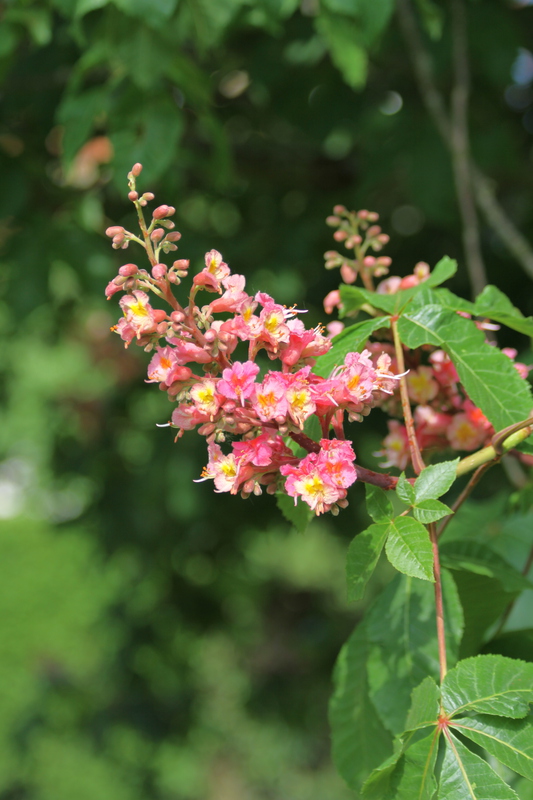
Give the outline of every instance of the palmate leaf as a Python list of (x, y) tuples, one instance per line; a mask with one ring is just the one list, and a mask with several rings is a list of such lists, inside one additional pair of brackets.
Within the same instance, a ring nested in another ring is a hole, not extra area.
[(529, 779), (533, 781), (533, 725), (530, 719), (508, 719), (496, 718), (486, 715), (479, 715), (466, 717), (453, 723), (453, 727), (461, 733), (483, 748), (491, 755), (511, 769)]
[(433, 552), (427, 529), (419, 522), (411, 517), (406, 516), (397, 518), (388, 525), (388, 536), (385, 548), (390, 563), (399, 571), (409, 576), (429, 581), (434, 581), (433, 568)]
[(437, 264), (427, 280), (417, 286), (390, 294), (383, 294), (372, 292), (362, 288), (344, 285), (340, 287), (341, 298), (346, 314), (355, 311), (367, 303), (389, 314), (398, 314), (420, 293), (429, 288), (437, 286), (447, 280), (454, 275), (457, 269), (457, 263), (445, 255)]
[(335, 366), (343, 364), (347, 354), (351, 352), (360, 352), (371, 335), (373, 333), (380, 328), (390, 327), (390, 317), (379, 317), (366, 320), (348, 327), (332, 339), (333, 344), (330, 350), (322, 356), (318, 358), (313, 370), (317, 374), (323, 377), (328, 377)]
[(473, 322), (437, 305), (430, 305), (405, 314), (398, 322), (399, 333), (404, 344), (411, 348), (416, 348), (424, 344), (432, 344), (445, 350), (453, 361), (465, 390), (473, 402), (479, 407), (498, 431), (529, 416), (533, 403), (528, 383), (518, 375), (509, 358), (499, 350), (485, 342), (484, 335)]
[(440, 779), (439, 791), (437, 796), (438, 800), (519, 800), (516, 794), (494, 771), (484, 760), (470, 751), (450, 732), (450, 740), (446, 744)]
[(533, 664), (496, 655), (484, 655), (462, 660), (456, 667), (448, 672), (442, 684), (442, 700), (443, 706), (448, 715), (455, 715), (469, 711), (517, 719), (525, 717), (529, 711), (529, 704), (533, 702)]
[(343, 647), (337, 660), (333, 677), (334, 689), (329, 708), (329, 716), (332, 735), (333, 760), (341, 775), (351, 788), (358, 789), (368, 774), (392, 753), (392, 738), (383, 725), (369, 696), (367, 673), (368, 646), (365, 623), (362, 623), (354, 632)]
[[(439, 666), (435, 619), (434, 588), (431, 583), (415, 579), (399, 574), (384, 590), (372, 606), (367, 617), (367, 625), (369, 645), (368, 674), (371, 698), (384, 724), (396, 735), (405, 731), (407, 714), (411, 705), (411, 693), (428, 675), (438, 680)], [(456, 662), (463, 629), (463, 614), (454, 582), (448, 572), (443, 569), (443, 586), (447, 649), (450, 665)]]

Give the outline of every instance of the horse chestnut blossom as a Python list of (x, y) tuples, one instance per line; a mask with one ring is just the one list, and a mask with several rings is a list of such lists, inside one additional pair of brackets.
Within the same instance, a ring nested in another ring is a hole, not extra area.
[[(345, 439), (343, 420), (362, 421), (372, 409), (393, 393), (399, 376), (392, 371), (392, 358), (387, 352), (352, 352), (325, 378), (312, 371), (317, 358), (330, 350), (331, 342), (320, 325), (309, 330), (299, 318), (303, 310), (282, 306), (266, 293), (247, 294), (245, 276), (234, 274), (219, 252), (211, 249), (205, 256), (205, 266), (193, 276), (189, 291), (180, 302), (174, 291), (189, 274), (189, 260), (177, 259), (170, 268), (160, 262), (160, 255), (175, 250), (180, 236), (169, 219), (176, 209), (165, 205), (157, 206), (148, 225), (142, 210), (154, 198), (152, 193), (137, 194), (135, 181), (143, 168), (138, 163), (128, 175), (130, 197), (137, 210), (142, 238), (118, 225), (106, 230), (116, 249), (126, 249), (133, 240), (144, 247), (151, 266), (150, 272), (128, 262), (105, 289), (108, 299), (119, 291), (126, 292), (119, 302), (124, 317), (113, 328), (128, 347), (133, 342), (153, 354), (148, 366), (147, 383), (157, 383), (175, 405), (168, 425), (176, 429), (176, 439), (194, 428), (208, 441), (208, 462), (199, 480), (213, 480), (216, 491), (246, 496), (283, 490), (297, 502), (304, 501), (317, 515), (347, 506), (347, 489), (357, 480), (354, 449)], [(321, 432), (320, 442), (310, 439), (305, 430), (311, 418), (317, 418)], [(256, 357), (264, 352), (275, 368), (262, 373)], [(375, 250), (386, 240), (375, 227), (368, 228)], [(386, 269), (388, 259), (371, 264), (375, 275)], [(201, 305), (198, 300), (202, 291), (217, 297)], [(167, 304), (167, 310), (154, 307), (150, 296)], [(297, 454), (301, 446), (308, 453), (303, 457)]]

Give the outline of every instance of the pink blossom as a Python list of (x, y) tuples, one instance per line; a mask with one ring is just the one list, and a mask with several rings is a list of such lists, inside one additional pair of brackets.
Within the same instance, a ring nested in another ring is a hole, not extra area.
[(166, 383), (168, 378), (172, 371), (172, 369), (177, 363), (176, 351), (170, 346), (162, 347), (158, 347), (148, 366), (148, 382), (162, 382)]
[(151, 332), (155, 329), (156, 321), (154, 317), (154, 309), (150, 306), (148, 295), (144, 292), (140, 290), (134, 290), (132, 294), (124, 296), (120, 299), (119, 304), (122, 308), (127, 325), (131, 327), (135, 332), (135, 337), (140, 338), (143, 333)]
[(210, 291), (222, 293), (221, 281), (230, 275), (230, 271), (228, 265), (223, 261), (220, 253), (214, 249), (205, 254), (205, 268), (199, 273), (194, 276), (193, 281), (194, 286), (202, 287)]
[(410, 371), (406, 378), (407, 382), (409, 397), (415, 403), (426, 404), (436, 396), (440, 388), (434, 378), (434, 372), (431, 367), (421, 366), (416, 369)]
[(346, 489), (355, 481), (357, 476), (353, 462), (355, 455), (349, 443), (336, 440), (323, 439), (320, 443), (321, 449), (318, 454), (312, 453), (301, 460), (297, 466), (288, 464), (280, 467), (281, 474), (286, 476), (285, 489), (288, 494), (295, 498), (295, 504), (300, 496), (318, 515), (329, 510), (339, 501), (344, 501), (346, 497)]
[(270, 345), (276, 353), (280, 343), (289, 341), (290, 331), (286, 324), (286, 308), (273, 302), (268, 302), (262, 310), (259, 317), (260, 325), (259, 338)]
[(202, 472), (202, 477), (194, 482), (210, 479), (214, 479), (215, 489), (218, 492), (233, 492), (237, 478), (238, 466), (234, 454), (225, 455), (219, 445), (215, 443), (210, 443), (208, 447), (209, 460), (207, 466)]
[(306, 420), (315, 412), (316, 408), (310, 386), (306, 378), (309, 368), (301, 370), (294, 375), (286, 375), (285, 378), (287, 384), (286, 395), (287, 406), (289, 415), (294, 422), (302, 429)]
[(408, 437), (406, 427), (396, 420), (388, 420), (389, 434), (383, 439), (383, 449), (375, 454), (377, 456), (384, 456), (387, 460), (380, 465), (383, 467), (397, 467), (401, 470), (404, 470), (410, 460), (410, 454)]
[(259, 366), (250, 360), (246, 362), (235, 362), (231, 368), (226, 368), (222, 374), (222, 378), (218, 385), (218, 391), (227, 398), (235, 400), (244, 406), (244, 401), (252, 396), (254, 392), (254, 384), (255, 378), (259, 371)]
[(185, 364), (190, 362), (203, 363), (205, 364), (213, 361), (213, 355), (206, 349), (200, 346), (191, 340), (177, 337), (168, 338), (169, 343), (173, 344), (175, 349), (177, 362), (180, 364)]
[(190, 390), (190, 395), (198, 411), (203, 414), (208, 416), (212, 420), (217, 413), (221, 404), (221, 398), (217, 394), (217, 381), (206, 377), (204, 380), (193, 385)]
[(276, 420), (279, 422), (283, 422), (287, 414), (288, 406), (285, 395), (286, 389), (286, 384), (281, 373), (273, 372), (269, 372), (265, 377), (262, 383), (255, 386), (255, 395), (252, 399), (252, 405), (260, 420), (265, 421)]
[(331, 314), (335, 308), (340, 308), (341, 303), (340, 294), (340, 290), (331, 290), (326, 296), (323, 301), (324, 309), (327, 314)]
[(247, 299), (251, 299), (244, 290), (246, 281), (244, 276), (236, 274), (223, 279), (222, 284), (226, 290), (219, 299), (217, 298), (209, 304), (209, 313), (236, 312)]

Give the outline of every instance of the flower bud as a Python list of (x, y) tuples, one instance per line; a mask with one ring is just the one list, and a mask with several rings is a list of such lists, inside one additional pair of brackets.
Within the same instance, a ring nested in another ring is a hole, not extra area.
[(376, 212), (368, 212), (367, 217), (368, 221), (371, 222), (375, 222), (379, 220), (379, 214)]
[(371, 238), (375, 237), (379, 234), (381, 233), (381, 227), (377, 225), (373, 225), (368, 228), (367, 236)]
[(175, 231), (168, 234), (167, 235), (167, 240), (171, 242), (179, 241), (181, 238), (181, 233), (177, 231)]
[(111, 238), (113, 238), (117, 236), (118, 235), (122, 235), (122, 237), (125, 233), (125, 229), (121, 226), (111, 226), (111, 227), (106, 228), (105, 235)]
[(357, 211), (357, 217), (360, 219), (367, 219), (369, 214), (368, 210), (364, 209)]
[(156, 264), (152, 269), (152, 276), (157, 280), (163, 278), (166, 274), (167, 270), (167, 266), (164, 264)]
[(345, 206), (338, 204), (340, 205), (335, 205), (333, 209), (333, 213), (336, 215), (341, 215), (347, 212)]
[(150, 237), (151, 241), (156, 242), (156, 243), (160, 241), (162, 241), (161, 240), (165, 234), (165, 232), (163, 228), (156, 228), (151, 232)]
[(384, 245), (388, 243), (390, 239), (389, 235), (385, 234), (380, 234), (378, 237), (378, 241), (382, 244)]
[(124, 276), (129, 277), (134, 275), (139, 272), (137, 265), (129, 263), (124, 265), (120, 267), (118, 272), (120, 276)]
[(175, 261), (174, 261), (172, 265), (172, 268), (176, 270), (187, 270), (189, 267), (190, 263), (189, 259), (179, 259)]
[(184, 313), (180, 311), (173, 311), (170, 316), (171, 321), (174, 323), (180, 323), (184, 321), (185, 317)]
[(372, 268), (375, 264), (376, 262), (376, 258), (372, 256), (367, 256), (363, 259), (363, 263), (364, 267), (368, 268)]
[(154, 309), (153, 314), (153, 318), (156, 323), (159, 323), (167, 319), (167, 313), (162, 309)]
[(109, 283), (108, 284), (105, 290), (105, 295), (107, 299), (108, 299), (116, 293), (122, 290), (122, 287), (116, 284), (115, 279)]
[(354, 283), (356, 279), (357, 274), (349, 264), (343, 263), (340, 269), (340, 273), (343, 281), (348, 284)]
[(133, 166), (131, 171), (134, 176), (137, 177), (141, 174), (143, 168), (142, 164), (137, 162), (134, 166)]
[(138, 199), (138, 192), (131, 190), (128, 194), (128, 198), (130, 201), (134, 201)]
[(170, 211), (170, 207), (167, 205), (161, 205), (153, 211), (152, 215), (154, 219), (162, 219), (169, 216)]
[(154, 200), (155, 196), (152, 192), (145, 192), (142, 197), (145, 200), (149, 202), (150, 201)]
[(386, 256), (381, 256), (376, 259), (376, 263), (383, 267), (387, 268), (391, 266), (392, 260), (390, 257)]
[(326, 219), (326, 224), (329, 226), (334, 227), (338, 226), (341, 222), (341, 221), (340, 217), (336, 216), (328, 216)]
[(333, 237), (336, 241), (341, 242), (345, 240), (348, 236), (348, 232), (341, 230), (337, 230), (333, 235)]

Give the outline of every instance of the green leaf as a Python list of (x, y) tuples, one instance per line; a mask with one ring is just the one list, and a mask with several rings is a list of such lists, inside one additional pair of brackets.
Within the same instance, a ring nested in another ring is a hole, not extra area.
[(373, 573), (386, 540), (389, 526), (387, 522), (373, 524), (354, 538), (351, 543), (348, 550), (346, 568), (348, 598), (349, 602), (361, 599), (364, 595), (367, 583)]
[(447, 741), (440, 779), (438, 800), (520, 800), (516, 794), (492, 769), (484, 760), (470, 751), (451, 733), (451, 743)]
[(531, 719), (496, 719), (490, 716), (481, 715), (466, 717), (453, 722), (453, 727), (482, 747), (491, 755), (511, 769), (529, 779), (533, 781), (533, 725)]
[(434, 581), (433, 570), (433, 552), (427, 529), (421, 523), (410, 517), (399, 517), (389, 524), (386, 551), (390, 563), (399, 571), (409, 576), (429, 581)]
[(475, 304), (475, 315), (483, 317), (487, 317), (503, 324), (530, 337), (533, 337), (533, 317), (526, 318), (518, 309), (514, 307), (508, 297), (493, 285), (487, 285), (476, 299)]
[(391, 784), (394, 800), (432, 800), (437, 786), (434, 773), (438, 749), (439, 732), (435, 729), (427, 736), (417, 741), (408, 748), (399, 762), (392, 776)]
[(384, 30), (392, 14), (394, 7), (394, 0), (353, 0), (322, 0), (322, 7), (331, 12), (348, 16), (354, 18), (357, 22), (362, 41), (366, 46), (371, 46)]
[(382, 489), (371, 484), (365, 484), (366, 506), (366, 510), (374, 522), (381, 522), (392, 519), (394, 515), (393, 508), (386, 492)]
[(442, 564), (448, 568), (465, 570), (498, 580), (504, 591), (514, 593), (520, 592), (524, 589), (533, 588), (531, 582), (521, 573), (486, 545), (473, 540), (457, 540), (442, 544), (440, 550)]
[(329, 351), (318, 358), (313, 369), (315, 373), (324, 377), (328, 377), (335, 366), (343, 364), (347, 354), (351, 352), (360, 352), (373, 332), (381, 327), (390, 328), (390, 320), (387, 316), (369, 319), (353, 325), (347, 328), (332, 339), (333, 345)]
[[(370, 648), (368, 667), (368, 675), (372, 700), (384, 724), (395, 734), (401, 734), (406, 728), (406, 720), (411, 704), (411, 692), (429, 675), (438, 680), (440, 673), (436, 632), (434, 586), (428, 582), (398, 575), (376, 600), (367, 615), (368, 637)], [(449, 573), (443, 569), (444, 610), (446, 622), (446, 638), (449, 663), (453, 664), (457, 656), (463, 628), (463, 615), (454, 582)]]
[(285, 518), (289, 522), (295, 527), (298, 532), (305, 533), (311, 520), (315, 515), (309, 506), (301, 500), (295, 505), (294, 499), (284, 492), (280, 491), (276, 493), (276, 500), (278, 507)]
[(529, 704), (533, 702), (533, 664), (528, 663), (495, 655), (483, 655), (460, 661), (455, 668), (448, 672), (442, 684), (442, 703), (447, 713), (455, 715), (467, 711), (472, 711), (517, 719), (527, 716), (529, 709)]
[(402, 501), (408, 505), (412, 505), (415, 501), (415, 491), (413, 485), (406, 479), (404, 471), (399, 476), (396, 488), (396, 494)]
[(365, 777), (386, 758), (392, 753), (392, 739), (383, 726), (369, 697), (368, 691), (367, 668), (368, 646), (366, 634), (366, 626), (362, 623), (354, 632), (343, 647), (336, 662), (333, 678), (334, 692), (330, 702), (329, 715), (332, 737), (333, 759), (338, 770), (348, 785), (354, 789), (359, 789)]
[(417, 3), (424, 27), (431, 39), (436, 40), (440, 39), (442, 31), (444, 14), (442, 9), (437, 6), (433, 0), (417, 0)]
[(528, 417), (533, 406), (533, 402), (528, 384), (518, 374), (509, 358), (498, 349), (486, 343), (483, 334), (472, 321), (432, 304), (404, 316), (397, 323), (402, 342), (408, 347), (416, 348), (424, 344), (432, 344), (445, 350), (453, 361), (465, 390), (473, 402), (480, 408), (498, 431)]
[(442, 462), (428, 467), (423, 470), (417, 478), (414, 485), (416, 504), (429, 499), (435, 499), (446, 493), (452, 485), (455, 480), (457, 467), (460, 459), (458, 458), (451, 461)]
[(326, 41), (334, 65), (338, 68), (347, 84), (354, 89), (361, 89), (366, 83), (368, 59), (366, 49), (361, 40), (361, 32), (359, 26), (346, 15), (332, 14), (323, 11), (315, 19), (316, 28)]
[(345, 307), (345, 313), (357, 310), (363, 305), (367, 304), (391, 314), (398, 314), (418, 295), (438, 285), (453, 276), (457, 269), (457, 263), (445, 255), (437, 264), (427, 280), (416, 286), (390, 294), (383, 294), (372, 292), (362, 288), (344, 285), (339, 288), (342, 302)]
[(462, 659), (477, 654), (487, 631), (493, 623), (497, 621), (510, 602), (516, 597), (516, 593), (512, 594), (504, 592), (500, 582), (494, 579), (471, 572), (454, 570), (453, 574), (464, 611), (464, 631), (460, 653)]
[(520, 659), (526, 661), (533, 662), (533, 628), (511, 630), (496, 636), (484, 645), (483, 652), (494, 654), (500, 654), (512, 658)]
[(432, 499), (428, 499), (416, 504), (413, 511), (415, 519), (424, 524), (434, 522), (452, 513), (452, 509), (440, 501)]
[(427, 727), (429, 725), (436, 725), (439, 711), (439, 705), (440, 693), (439, 688), (431, 676), (427, 676), (412, 692), (411, 705), (406, 723), (406, 730), (409, 731), (419, 728)]

